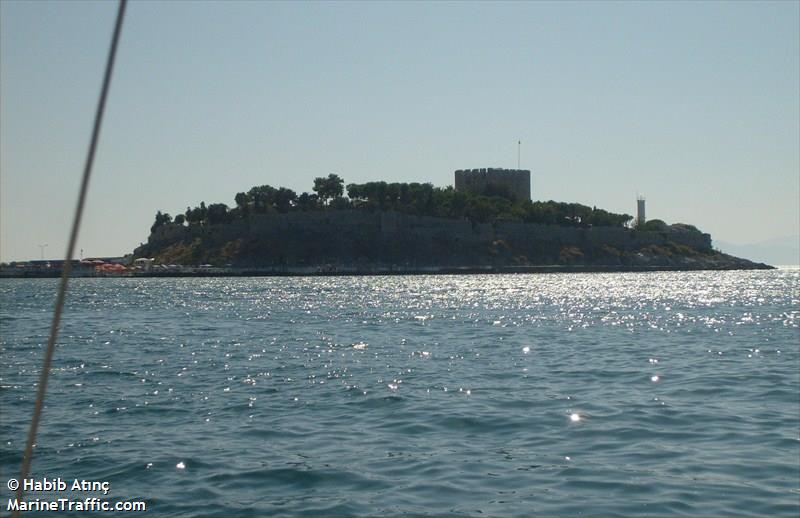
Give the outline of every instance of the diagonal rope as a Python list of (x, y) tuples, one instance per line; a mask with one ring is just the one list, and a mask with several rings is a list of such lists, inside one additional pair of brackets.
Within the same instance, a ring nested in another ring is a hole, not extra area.
[[(67, 251), (60, 281), (48, 343), (38, 385), (33, 415), (31, 421), (21, 468), (17, 498), (17, 502), (22, 502), (24, 495), (24, 482), (28, 475), (31, 461), (53, 356), (69, 278), (71, 272), (73, 256), (81, 221), (90, 178), (114, 64), (126, 6), (128, 0), (120, 0), (103, 82), (94, 122), (93, 130), (86, 160)], [(18, 507), (13, 515), (18, 517), (20, 512)]]

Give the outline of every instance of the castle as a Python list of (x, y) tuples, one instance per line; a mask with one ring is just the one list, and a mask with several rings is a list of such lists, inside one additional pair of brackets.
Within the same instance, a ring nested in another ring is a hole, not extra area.
[(514, 200), (531, 201), (530, 170), (494, 168), (481, 168), (479, 169), (455, 170), (455, 190), (490, 196), (502, 196)]

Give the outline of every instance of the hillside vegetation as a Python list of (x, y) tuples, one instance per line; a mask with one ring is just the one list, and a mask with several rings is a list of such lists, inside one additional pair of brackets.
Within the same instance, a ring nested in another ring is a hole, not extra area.
[(291, 189), (267, 185), (255, 186), (248, 191), (237, 193), (234, 198), (235, 204), (232, 208), (222, 202), (206, 205), (204, 201), (195, 207), (187, 207), (186, 211), (173, 217), (168, 213), (157, 212), (151, 231), (163, 225), (174, 223), (181, 225), (213, 225), (245, 219), (254, 214), (262, 214), (328, 210), (394, 211), (410, 215), (469, 220), (478, 224), (498, 220), (516, 221), (570, 227), (588, 228), (593, 226), (614, 227), (627, 227), (633, 218), (627, 214), (618, 214), (576, 203), (513, 201), (500, 193), (490, 196), (477, 195), (467, 192), (456, 191), (451, 187), (440, 188), (428, 183), (402, 183), (372, 182), (346, 185), (346, 197), (344, 180), (336, 174), (315, 178), (312, 193), (304, 192), (299, 195)]

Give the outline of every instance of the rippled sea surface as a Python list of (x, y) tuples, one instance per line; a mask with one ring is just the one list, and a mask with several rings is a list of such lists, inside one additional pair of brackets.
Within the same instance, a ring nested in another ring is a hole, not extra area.
[[(150, 514), (165, 516), (356, 516), (379, 515), (547, 516), (797, 516), (800, 510), (800, 307), (797, 270), (747, 272), (289, 278), (149, 279), (73, 279), (32, 468), (32, 476), (109, 481), (111, 500), (146, 500)], [(5, 481), (18, 473), (54, 301), (56, 280), (3, 280), (0, 284), (0, 462), (3, 514), (9, 497)]]

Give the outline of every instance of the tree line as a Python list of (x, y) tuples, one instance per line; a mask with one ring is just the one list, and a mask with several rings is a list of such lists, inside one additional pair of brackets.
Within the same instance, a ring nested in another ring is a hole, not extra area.
[(207, 205), (202, 201), (198, 207), (187, 207), (185, 213), (174, 216), (158, 211), (150, 232), (165, 224), (194, 225), (214, 225), (247, 218), (254, 214), (281, 213), (316, 210), (343, 210), (394, 211), (415, 215), (469, 220), (479, 223), (501, 220), (587, 228), (597, 226), (626, 227), (634, 217), (627, 214), (617, 214), (578, 203), (516, 201), (500, 195), (487, 196), (455, 190), (452, 186), (441, 188), (428, 183), (403, 183), (371, 182), (346, 185), (346, 198), (344, 180), (335, 173), (324, 177), (315, 178), (312, 193), (304, 192), (299, 195), (291, 189), (266, 185), (252, 187), (249, 191), (237, 193), (234, 198), (235, 206), (231, 208), (221, 202)]

